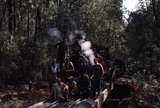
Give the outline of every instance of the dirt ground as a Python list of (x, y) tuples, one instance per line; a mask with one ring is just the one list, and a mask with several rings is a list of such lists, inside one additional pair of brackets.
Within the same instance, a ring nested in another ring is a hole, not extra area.
[(1, 88), (0, 93), (0, 108), (26, 108), (31, 105), (35, 103), (46, 99), (49, 95), (49, 88), (47, 87), (40, 87), (42, 88), (37, 87), (33, 87), (31, 91), (27, 90), (27, 87), (23, 86), (24, 87), (9, 87), (9, 89), (4, 89), (2, 90)]

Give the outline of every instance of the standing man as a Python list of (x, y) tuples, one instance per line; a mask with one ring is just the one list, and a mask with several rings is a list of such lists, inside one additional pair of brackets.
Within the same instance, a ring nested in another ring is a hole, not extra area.
[(103, 66), (97, 61), (99, 60), (95, 60), (95, 64), (92, 69), (93, 69), (93, 74), (91, 78), (91, 88), (92, 92), (91, 97), (95, 97), (95, 96), (99, 95), (101, 88), (101, 79), (104, 73), (104, 71)]
[(56, 45), (58, 49), (57, 52), (57, 61), (59, 64), (59, 69), (60, 73), (59, 73), (58, 77), (62, 77), (61, 72), (62, 74), (63, 69), (63, 65), (65, 57), (65, 47), (64, 42), (65, 44), (64, 39), (63, 41), (59, 43)]
[(60, 65), (61, 64), (57, 63), (57, 61), (55, 57), (54, 60), (52, 64), (51, 69), (53, 76), (57, 77), (58, 75), (59, 77), (60, 71)]

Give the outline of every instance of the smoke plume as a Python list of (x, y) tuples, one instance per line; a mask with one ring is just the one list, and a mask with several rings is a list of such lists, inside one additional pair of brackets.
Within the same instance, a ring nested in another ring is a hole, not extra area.
[(93, 50), (91, 48), (92, 46), (90, 41), (86, 40), (86, 34), (84, 32), (80, 31), (76, 31), (75, 33), (76, 35), (75, 39), (76, 38), (81, 48), (82, 54), (84, 54), (87, 58), (88, 56), (89, 62), (90, 60), (91, 65), (95, 65), (95, 61), (94, 63), (95, 58)]

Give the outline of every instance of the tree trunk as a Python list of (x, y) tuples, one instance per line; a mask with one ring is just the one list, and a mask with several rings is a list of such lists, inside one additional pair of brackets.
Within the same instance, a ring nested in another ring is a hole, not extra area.
[(13, 20), (13, 28), (14, 26), (13, 30), (13, 34), (15, 35), (16, 29), (16, 0), (13, 0), (13, 9), (14, 13)]
[(39, 31), (41, 27), (41, 13), (39, 5), (37, 8), (36, 15), (36, 20), (35, 29), (35, 33), (36, 35)]
[(158, 39), (155, 39), (155, 41), (158, 47), (159, 46), (160, 47), (159, 41), (158, 40), (160, 39), (159, 34), (158, 30), (159, 32), (158, 27), (160, 27), (159, 22), (158, 16), (156, 8), (156, 1), (154, 0), (150, 1), (152, 2), (153, 14), (154, 23), (153, 21), (152, 33), (153, 35), (154, 36)]
[(29, 39), (30, 36), (30, 25), (29, 27), (30, 21), (30, 10), (28, 5), (28, 14), (27, 18), (28, 16), (27, 23), (27, 35)]
[(154, 18), (154, 22), (156, 26), (160, 25), (158, 24), (159, 22), (158, 13), (157, 15), (156, 8), (156, 1), (154, 0), (152, 0), (152, 5)]
[(49, 1), (51, 0), (46, 0), (46, 8), (49, 8)]
[(2, 29), (2, 27), (5, 16), (7, 4), (5, 1), (4, 4), (2, 7), (2, 15), (0, 19), (0, 32)]
[(57, 0), (58, 7), (59, 6), (63, 5), (62, 4), (62, 0)]
[(8, 3), (8, 8), (7, 6), (8, 10), (8, 29), (11, 34), (12, 34), (13, 28), (13, 12), (12, 8), (13, 4), (13, 0), (9, 0), (7, 1)]

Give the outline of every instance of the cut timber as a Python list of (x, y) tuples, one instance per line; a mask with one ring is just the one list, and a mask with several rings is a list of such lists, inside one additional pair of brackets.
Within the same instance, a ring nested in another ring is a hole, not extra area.
[(39, 102), (27, 108), (50, 108), (50, 107), (55, 105), (59, 102), (57, 101), (55, 101), (51, 103), (48, 103), (44, 101), (40, 101), (42, 102)]
[(106, 88), (104, 91), (100, 92), (100, 95), (98, 97), (95, 101), (96, 105), (95, 103), (95, 108), (101, 108), (103, 103), (104, 103), (107, 98), (108, 94), (108, 90)]
[(27, 108), (82, 108), (80, 107), (85, 108), (101, 108), (102, 105), (107, 98), (108, 94), (108, 90), (106, 89), (102, 91), (97, 98), (98, 99), (92, 100), (94, 99), (82, 99), (84, 100), (78, 99), (75, 101), (66, 102), (62, 103), (62, 102), (55, 101), (51, 103), (45, 102), (46, 101), (39, 102)]

